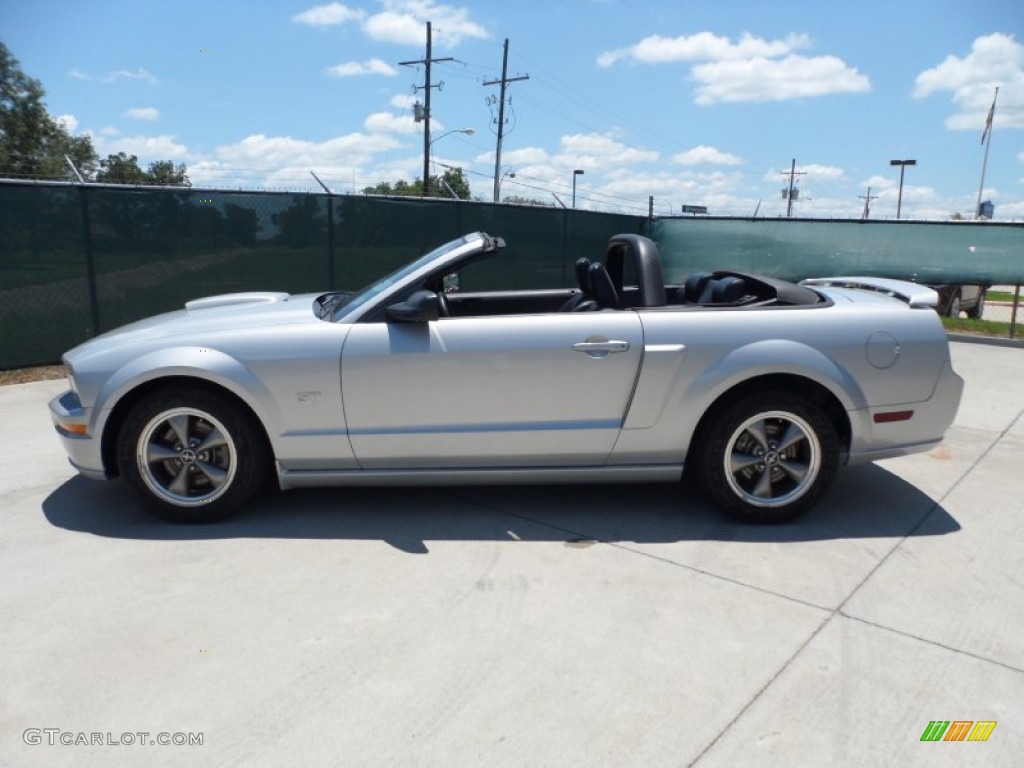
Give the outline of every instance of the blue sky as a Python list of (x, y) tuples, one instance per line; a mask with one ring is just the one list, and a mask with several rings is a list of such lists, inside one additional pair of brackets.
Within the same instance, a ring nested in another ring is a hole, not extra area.
[(500, 76), (503, 39), (510, 39), (509, 76), (530, 76), (509, 86), (501, 194), (570, 202), (574, 169), (578, 169), (578, 207), (645, 214), (651, 194), (658, 214), (678, 213), (681, 204), (706, 205), (714, 215), (785, 214), (781, 190), (792, 158), (801, 172), (795, 215), (859, 217), (870, 185), (873, 218), (894, 218), (899, 174), (890, 159), (917, 159), (906, 172), (902, 216), (935, 219), (974, 212), (983, 158), (981, 139), (995, 86), (1000, 86), (984, 196), (995, 201), (997, 220), (1024, 219), (1024, 4), (1017, 0), (974, 3), (940, 0), (733, 2), (582, 0), (441, 3), (434, 0), (347, 0), (343, 3), (236, 1), (3, 0), (0, 4), (0, 36), (29, 74), (43, 81), (48, 109), (76, 134), (89, 133), (102, 157), (116, 151), (186, 163), (196, 187), (316, 189), (311, 169), (337, 193), (422, 174), (422, 125), (413, 120), (414, 85), (423, 83), (423, 71), (397, 62), (424, 58), (426, 20), (434, 25), (434, 57), (455, 59), (434, 65), (432, 79), (445, 85), (432, 94), (433, 172), (460, 165), (471, 181), (474, 197), (492, 199), (498, 87), (481, 85)]

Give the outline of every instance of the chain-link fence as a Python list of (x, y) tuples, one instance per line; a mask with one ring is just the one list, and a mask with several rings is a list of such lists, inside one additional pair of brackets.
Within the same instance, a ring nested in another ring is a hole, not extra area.
[(65, 350), (104, 331), (159, 312), (181, 308), (185, 301), (207, 295), (253, 290), (304, 292), (359, 288), (438, 245), (475, 230), (506, 238), (507, 256), (476, 272), (477, 290), (493, 287), (556, 287), (573, 285), (572, 262), (581, 255), (599, 258), (609, 237), (620, 232), (640, 232), (647, 221), (642, 217), (542, 207), (501, 205), (451, 200), (88, 185), (0, 182), (0, 369), (55, 362)]

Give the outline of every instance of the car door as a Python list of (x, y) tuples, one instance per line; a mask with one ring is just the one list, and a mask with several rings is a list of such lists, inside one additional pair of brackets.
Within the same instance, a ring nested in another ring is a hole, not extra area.
[(361, 466), (368, 469), (586, 466), (604, 463), (620, 431), (639, 368), (643, 347), (642, 327), (638, 315), (630, 310), (488, 317), (446, 317), (432, 322), (368, 322), (355, 324), (345, 342), (341, 362), (343, 402), (352, 447)]

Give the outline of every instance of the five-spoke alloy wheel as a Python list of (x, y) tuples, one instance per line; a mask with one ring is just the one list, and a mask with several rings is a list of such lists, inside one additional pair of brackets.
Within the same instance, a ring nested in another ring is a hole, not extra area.
[(823, 411), (808, 399), (784, 391), (743, 397), (726, 407), (703, 433), (705, 444), (696, 446), (701, 481), (711, 498), (731, 515), (747, 522), (772, 523), (791, 520), (814, 506), (831, 484), (839, 462), (839, 444), (835, 428)]
[(119, 444), (119, 466), (129, 481), (152, 503), (156, 514), (176, 522), (210, 522), (223, 519), (252, 497), (263, 480), (267, 456), (263, 436), (247, 412), (225, 397), (210, 392), (196, 390), (157, 393), (136, 405), (123, 423)]

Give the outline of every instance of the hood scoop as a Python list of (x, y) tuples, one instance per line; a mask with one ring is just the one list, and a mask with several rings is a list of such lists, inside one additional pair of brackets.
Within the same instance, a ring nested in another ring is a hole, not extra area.
[(251, 304), (268, 304), (286, 300), (291, 294), (283, 292), (241, 292), (200, 298), (186, 302), (185, 309), (190, 312), (201, 310)]

